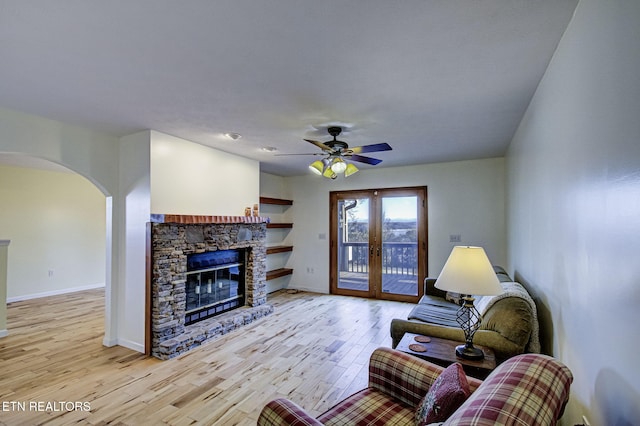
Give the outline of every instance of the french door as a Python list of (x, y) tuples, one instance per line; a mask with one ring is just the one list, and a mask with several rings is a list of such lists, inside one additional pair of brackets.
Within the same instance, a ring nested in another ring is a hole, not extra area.
[(401, 188), (330, 192), (330, 230), (331, 234), (330, 247), (330, 291), (334, 294), (413, 302), (417, 302), (423, 293), (422, 283), (427, 271), (427, 187)]

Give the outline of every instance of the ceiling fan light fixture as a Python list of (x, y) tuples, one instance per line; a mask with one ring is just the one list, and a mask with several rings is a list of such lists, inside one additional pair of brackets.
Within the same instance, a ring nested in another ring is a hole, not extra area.
[(353, 164), (352, 163), (348, 163), (344, 172), (344, 176), (347, 177), (348, 177), (354, 174), (360, 170)]
[(325, 166), (321, 160), (316, 160), (309, 165), (309, 169), (314, 173), (318, 175), (322, 175), (325, 168)]
[(345, 172), (347, 168), (347, 164), (342, 158), (336, 157), (333, 161), (331, 165), (331, 170), (336, 173), (336, 174)]
[(312, 162), (309, 167), (314, 173), (330, 179), (336, 179), (339, 174), (344, 174), (344, 177), (348, 177), (360, 170), (351, 162), (358, 162), (372, 165), (376, 165), (382, 162), (382, 160), (362, 155), (362, 153), (385, 151), (393, 150), (387, 143), (381, 143), (359, 146), (350, 148), (346, 142), (337, 140), (337, 136), (341, 133), (342, 128), (338, 126), (332, 126), (327, 129), (329, 134), (333, 137), (333, 140), (324, 142), (308, 139), (303, 140), (310, 143), (322, 150), (322, 153), (306, 154), (282, 154), (285, 155), (322, 155), (326, 158)]

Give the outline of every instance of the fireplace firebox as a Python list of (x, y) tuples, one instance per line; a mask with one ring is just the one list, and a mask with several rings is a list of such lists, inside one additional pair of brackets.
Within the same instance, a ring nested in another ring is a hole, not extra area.
[(242, 306), (245, 302), (245, 275), (246, 253), (245, 249), (232, 249), (193, 254), (187, 255), (185, 325), (189, 325), (202, 320)]

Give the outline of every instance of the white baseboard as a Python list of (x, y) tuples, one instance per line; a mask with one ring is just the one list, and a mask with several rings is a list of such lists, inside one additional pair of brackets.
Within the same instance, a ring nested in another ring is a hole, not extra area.
[(122, 346), (137, 352), (145, 353), (145, 349), (144, 345), (138, 344), (140, 343), (130, 341), (126, 339), (116, 339), (118, 338), (111, 339), (107, 339), (105, 336), (103, 339), (103, 345), (107, 347)]
[(0, 338), (7, 336), (9, 334), (8, 331), (9, 330), (3, 329), (5, 330), (0, 330)]
[(117, 345), (118, 344), (117, 339), (109, 339), (106, 337), (104, 337), (103, 340), (103, 345), (107, 347), (112, 347)]
[(59, 295), (64, 294), (101, 288), (105, 287), (104, 283), (98, 283), (98, 284), (64, 289), (56, 290), (45, 292), (11, 297), (7, 297), (7, 303), (9, 303), (39, 298)]
[(319, 294), (331, 294), (327, 291), (322, 291), (316, 288), (309, 288), (302, 286), (296, 286), (294, 287), (288, 287), (284, 288), (285, 292), (287, 290), (294, 290)]
[(122, 346), (140, 353), (145, 353), (145, 349), (144, 344), (140, 344), (136, 342), (131, 341), (124, 339), (117, 339), (117, 345)]

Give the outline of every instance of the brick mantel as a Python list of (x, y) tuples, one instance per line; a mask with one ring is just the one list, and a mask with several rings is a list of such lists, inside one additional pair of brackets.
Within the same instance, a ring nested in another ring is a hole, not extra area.
[(163, 223), (186, 224), (220, 224), (225, 223), (229, 224), (234, 223), (267, 223), (271, 220), (267, 217), (251, 216), (219, 216), (197, 215), (185, 215), (163, 214), (152, 214), (150, 222), (153, 223)]

